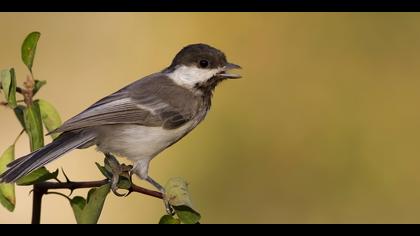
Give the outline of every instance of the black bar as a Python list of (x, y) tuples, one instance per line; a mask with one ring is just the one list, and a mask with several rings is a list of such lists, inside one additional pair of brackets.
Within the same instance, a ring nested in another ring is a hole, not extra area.
[(233, 11), (252, 12), (328, 12), (350, 12), (348, 11), (364, 12), (379, 11), (384, 12), (407, 11), (420, 11), (420, 2), (415, 0), (400, 0), (402, 1), (378, 0), (338, 0), (334, 1), (318, 0), (219, 0), (197, 0), (193, 1), (189, 0), (115, 0), (64, 0), (60, 1), (54, 0), (22, 0), (18, 1), (3, 1), (0, 11), (25, 12), (32, 12), (36, 11), (49, 12), (150, 12), (175, 12), (205, 12), (216, 11), (229, 12)]

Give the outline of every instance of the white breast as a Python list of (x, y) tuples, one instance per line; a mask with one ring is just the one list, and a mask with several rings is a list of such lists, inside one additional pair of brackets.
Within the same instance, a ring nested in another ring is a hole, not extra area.
[(108, 152), (125, 157), (133, 161), (144, 159), (151, 159), (171, 144), (179, 139), (193, 128), (194, 123), (190, 121), (178, 129), (168, 130), (158, 127), (150, 127), (135, 125), (119, 125), (104, 127), (104, 129), (99, 131), (102, 135), (98, 135), (97, 145), (99, 150), (103, 152)]

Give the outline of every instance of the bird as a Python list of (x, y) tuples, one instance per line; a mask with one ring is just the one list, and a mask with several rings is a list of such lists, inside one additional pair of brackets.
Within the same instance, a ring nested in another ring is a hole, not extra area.
[(75, 149), (81, 149), (96, 146), (98, 150), (106, 155), (115, 155), (125, 157), (133, 163), (130, 173), (135, 175), (151, 184), (158, 190), (164, 194), (165, 188), (148, 175), (149, 165), (152, 159), (164, 150), (180, 140), (204, 120), (210, 108), (213, 93), (217, 85), (224, 80), (242, 78), (239, 74), (228, 72), (235, 69), (242, 69), (239, 65), (228, 62), (223, 52), (207, 44), (198, 43), (185, 46), (176, 55), (169, 66), (162, 70), (144, 77), (101, 99), (77, 115), (64, 122), (60, 127), (50, 133), (56, 133), (60, 135), (47, 145), (8, 164), (7, 169), (0, 177), (0, 182), (10, 183), (55, 160), (65, 154)]

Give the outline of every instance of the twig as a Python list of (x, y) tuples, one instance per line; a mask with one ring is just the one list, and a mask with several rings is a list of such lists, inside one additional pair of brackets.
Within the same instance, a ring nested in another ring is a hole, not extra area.
[[(22, 94), (24, 89), (20, 88), (21, 87), (16, 87), (16, 92), (20, 94)], [(0, 89), (2, 89), (2, 85), (0, 83)]]
[(37, 188), (37, 186), (35, 183), (33, 190), (33, 201), (32, 208), (33, 206), (32, 213), (32, 224), (40, 224), (41, 210), (42, 202), (42, 198), (45, 193), (41, 192), (41, 190)]
[[(105, 180), (96, 181), (74, 182), (70, 181), (66, 182), (42, 182), (34, 185), (33, 194), (33, 201), (32, 224), (40, 224), (41, 208), (43, 195), (48, 194), (50, 189), (68, 189), (72, 191), (76, 189), (90, 188), (99, 187), (109, 183), (109, 179), (103, 179)], [(162, 193), (144, 188), (133, 184), (129, 190), (130, 193), (135, 192), (146, 195), (161, 199), (163, 199)]]

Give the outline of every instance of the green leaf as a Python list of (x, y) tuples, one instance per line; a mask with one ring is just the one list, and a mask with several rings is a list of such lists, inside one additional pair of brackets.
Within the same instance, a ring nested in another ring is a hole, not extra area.
[(31, 106), (27, 107), (27, 108), (24, 112), (25, 124), (26, 130), (28, 134), (30, 142), (31, 150), (32, 152), (44, 146), (43, 129), (42, 125), (40, 109), (38, 103), (33, 103)]
[(42, 87), (47, 83), (45, 80), (40, 81), (42, 80), (35, 80), (35, 84), (33, 90), (33, 97), (41, 88)]
[(97, 167), (100, 171), (106, 178), (111, 179), (112, 177), (112, 173), (111, 173), (104, 167), (99, 164), (100, 163), (95, 162), (95, 163)]
[(6, 101), (7, 101), (9, 107), (14, 108), (17, 106), (16, 97), (16, 83), (15, 72), (13, 68), (9, 70), (8, 69), (0, 71), (0, 76), (2, 88), (4, 92)]
[(123, 189), (127, 189), (127, 190), (131, 188), (132, 184), (130, 180), (129, 179), (125, 177), (120, 175), (119, 177), (118, 188)]
[(58, 175), (59, 172), (58, 169), (52, 173), (48, 171), (45, 167), (42, 167), (32, 172), (27, 175), (22, 177), (18, 180), (17, 180), (16, 184), (22, 186), (32, 185), (38, 183), (46, 181), (52, 179), (56, 179)]
[(179, 224), (181, 223), (179, 219), (177, 219), (170, 215), (165, 215), (163, 216), (162, 216), (159, 222), (159, 224)]
[(201, 215), (190, 207), (188, 206), (182, 205), (184, 206), (173, 206), (177, 216), (178, 216), (182, 223), (187, 224), (197, 224), (201, 218)]
[[(44, 100), (39, 99), (35, 102), (39, 105), (42, 122), (43, 122), (48, 132), (51, 132), (61, 126), (61, 119), (58, 112), (57, 111), (52, 105)], [(56, 138), (61, 134), (57, 133), (52, 133), (51, 136), (54, 140)]]
[(14, 107), (14, 112), (21, 125), (26, 132), (25, 121), (24, 114), (26, 107), (22, 105), (18, 105), (15, 109)]
[(106, 184), (98, 188), (94, 188), (89, 191), (86, 201), (83, 197), (77, 196), (70, 200), (70, 203), (74, 213), (76, 220), (77, 224), (96, 224), (98, 221), (103, 208), (104, 203), (108, 194), (110, 191), (110, 184)]
[[(0, 203), (8, 210), (12, 212), (14, 210), (16, 202), (15, 193), (15, 188), (14, 184), (8, 183), (1, 183), (0, 186)], [(14, 145), (12, 145), (1, 155), (0, 160), (0, 174), (4, 173), (7, 168), (6, 165), (14, 160)]]
[(25, 39), (22, 45), (21, 50), (21, 56), (24, 63), (28, 68), (32, 73), (32, 67), (35, 55), (38, 40), (39, 40), (41, 34), (38, 32), (31, 32)]
[(86, 205), (86, 199), (80, 196), (77, 196), (70, 200), (70, 203), (73, 210), (76, 220), (77, 223), (81, 224), (82, 221), (83, 223), (83, 211)]
[(165, 197), (168, 202), (173, 206), (179, 206), (183, 205), (190, 206), (192, 209), (192, 204), (190, 196), (188, 190), (188, 186), (187, 182), (183, 179), (179, 177), (175, 177), (170, 179), (167, 183), (165, 187), (166, 192)]

